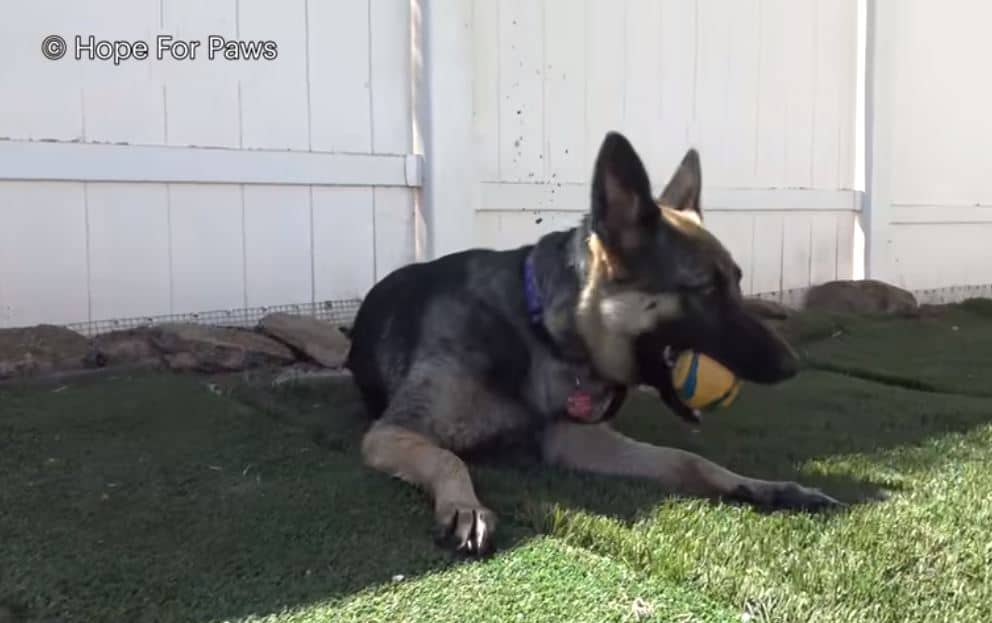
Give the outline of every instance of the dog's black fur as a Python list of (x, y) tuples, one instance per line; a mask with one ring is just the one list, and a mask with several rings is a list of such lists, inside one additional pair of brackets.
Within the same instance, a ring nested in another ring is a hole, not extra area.
[[(736, 497), (762, 505), (814, 508), (838, 504), (831, 497), (793, 483), (767, 482), (739, 476), (692, 454), (650, 446), (622, 437), (605, 423), (617, 410), (630, 386), (651, 384), (674, 412), (690, 420), (698, 415), (676, 399), (664, 351), (690, 349), (706, 353), (748, 381), (774, 384), (796, 374), (797, 358), (785, 342), (744, 310), (739, 284), (741, 272), (724, 247), (702, 227), (700, 200), (701, 176), (698, 155), (691, 149), (659, 198), (654, 200), (646, 171), (630, 143), (620, 133), (608, 133), (601, 148), (593, 174), (590, 213), (573, 229), (545, 235), (534, 244), (507, 251), (471, 250), (400, 268), (375, 285), (364, 300), (352, 329), (348, 366), (375, 422), (362, 444), (367, 464), (428, 489), (433, 496), (438, 525), (458, 549), (476, 553), (489, 549), (496, 516), (479, 502), (459, 454), (501, 439), (537, 436), (548, 462), (596, 472), (651, 477), (676, 494)], [(588, 398), (589, 409), (574, 411), (570, 408), (577, 391)]]

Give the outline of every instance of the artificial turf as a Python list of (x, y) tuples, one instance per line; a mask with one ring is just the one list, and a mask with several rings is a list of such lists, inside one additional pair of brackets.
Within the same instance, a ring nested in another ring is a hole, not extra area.
[(949, 306), (932, 314), (914, 318), (882, 319), (848, 318), (834, 317), (830, 338), (813, 341), (801, 349), (813, 367), (848, 373), (878, 381), (931, 391), (986, 396), (992, 396), (992, 366), (988, 365), (992, 352), (992, 300), (976, 299), (954, 306)]
[(620, 415), (617, 427), (643, 440), (690, 449), (752, 476), (796, 479), (822, 488), (852, 505), (846, 512), (822, 516), (759, 513), (744, 507), (665, 497), (649, 483), (595, 477), (545, 469), (526, 457), (484, 460), (471, 466), (478, 493), (500, 516), (496, 556), (481, 562), (461, 562), (432, 544), (430, 506), (418, 491), (360, 466), (357, 449), (364, 422), (352, 387), (340, 382), (271, 389), (252, 378), (214, 379), (154, 373), (42, 387), (0, 387), (0, 620), (87, 621), (742, 621), (992, 621), (992, 399), (989, 395), (992, 318), (981, 305), (964, 305), (924, 319), (850, 319), (810, 322), (799, 344), (808, 366), (795, 380), (773, 388), (747, 387), (731, 410), (708, 415), (700, 431), (688, 430), (649, 395), (636, 395)]

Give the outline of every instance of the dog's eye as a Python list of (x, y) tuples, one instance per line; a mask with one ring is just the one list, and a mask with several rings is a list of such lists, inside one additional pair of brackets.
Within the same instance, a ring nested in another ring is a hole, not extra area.
[(682, 291), (687, 294), (692, 294), (706, 296), (714, 294), (717, 288), (715, 282), (707, 282), (705, 283), (682, 286)]

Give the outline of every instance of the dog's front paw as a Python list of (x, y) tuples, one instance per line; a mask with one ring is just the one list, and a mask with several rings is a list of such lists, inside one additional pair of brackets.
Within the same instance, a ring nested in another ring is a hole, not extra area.
[(759, 484), (743, 484), (738, 486), (729, 497), (734, 500), (745, 502), (769, 510), (794, 510), (816, 512), (844, 508), (845, 504), (826, 494), (816, 489), (803, 486), (794, 482), (772, 482)]
[(817, 489), (806, 487), (790, 481), (774, 489), (770, 505), (774, 508), (779, 509), (798, 510), (815, 512), (841, 508), (847, 505), (822, 492)]
[(475, 556), (482, 556), (492, 551), (494, 533), (496, 525), (496, 515), (489, 509), (477, 504), (452, 504), (440, 504), (436, 510), (437, 527), (436, 540), (441, 544), (457, 552)]

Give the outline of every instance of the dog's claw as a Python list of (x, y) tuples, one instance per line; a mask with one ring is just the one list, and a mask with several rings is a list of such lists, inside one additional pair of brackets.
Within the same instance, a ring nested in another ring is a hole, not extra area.
[(846, 508), (846, 504), (814, 488), (806, 487), (794, 482), (782, 482), (778, 483), (770, 483), (766, 486), (756, 487), (741, 485), (735, 489), (729, 498), (772, 510), (792, 510), (812, 512), (835, 510)]
[(496, 524), (496, 515), (490, 510), (480, 506), (466, 506), (450, 507), (439, 511), (438, 540), (458, 553), (474, 556), (483, 556), (492, 550), (494, 529)]
[(847, 505), (816, 489), (802, 486), (796, 483), (790, 483), (778, 491), (773, 498), (772, 505), (777, 508), (791, 509), (814, 512), (843, 508)]

